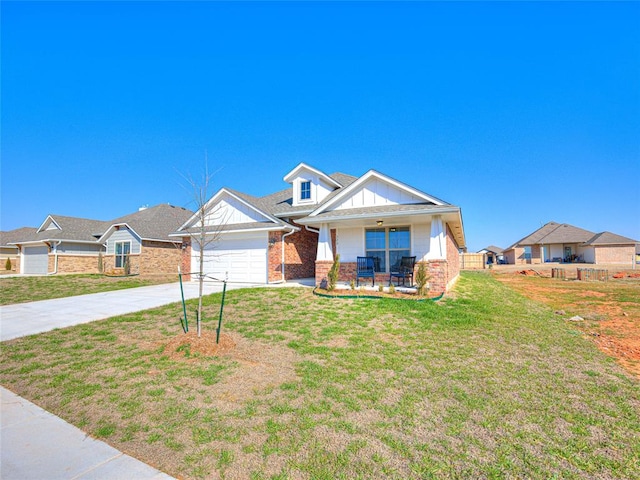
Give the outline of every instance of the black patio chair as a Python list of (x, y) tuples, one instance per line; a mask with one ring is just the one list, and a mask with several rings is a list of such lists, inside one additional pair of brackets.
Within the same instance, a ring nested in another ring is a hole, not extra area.
[(357, 257), (356, 283), (359, 287), (359, 278), (370, 278), (372, 282), (372, 286), (375, 286), (375, 278), (374, 257)]
[(405, 280), (410, 277), (410, 282), (409, 286), (413, 285), (414, 268), (416, 259), (416, 256), (408, 257), (403, 256), (399, 264), (392, 267), (390, 272), (389, 285), (391, 285), (393, 278), (397, 278), (397, 286), (399, 286), (400, 279), (402, 279), (402, 285), (406, 286)]

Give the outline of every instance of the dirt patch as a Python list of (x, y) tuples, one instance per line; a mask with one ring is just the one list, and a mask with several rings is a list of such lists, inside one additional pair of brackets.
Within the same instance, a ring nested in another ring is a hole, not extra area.
[(577, 327), (606, 354), (614, 358), (631, 374), (640, 379), (640, 287), (639, 274), (635, 272), (623, 272), (622, 276), (613, 275), (614, 280), (606, 282), (567, 281), (523, 275), (519, 272), (501, 273), (493, 276), (530, 299), (549, 305), (557, 312), (563, 312), (567, 322), (573, 315), (578, 315), (585, 320), (571, 322), (572, 326)]
[(265, 391), (297, 379), (295, 364), (301, 360), (293, 350), (277, 344), (268, 344), (248, 339), (236, 334), (221, 334), (219, 343), (216, 343), (216, 334), (212, 332), (202, 332), (199, 338), (194, 330), (175, 337), (165, 344), (164, 354), (175, 360), (194, 362), (199, 361), (204, 357), (224, 357), (233, 361), (235, 365), (230, 374), (217, 383), (212, 396), (220, 409), (226, 410), (230, 405), (253, 398), (257, 391)]
[(221, 334), (218, 343), (216, 341), (216, 334), (209, 332), (202, 332), (199, 338), (196, 331), (191, 331), (173, 338), (167, 343), (164, 349), (164, 354), (173, 359), (190, 359), (199, 356), (218, 356), (229, 352), (237, 345), (230, 336), (226, 334)]

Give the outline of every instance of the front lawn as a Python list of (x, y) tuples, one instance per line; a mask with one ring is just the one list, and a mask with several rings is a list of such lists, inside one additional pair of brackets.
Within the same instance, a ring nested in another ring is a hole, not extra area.
[(0, 305), (6, 305), (58, 298), (130, 288), (174, 282), (178, 281), (177, 275), (160, 275), (116, 277), (94, 274), (76, 274), (72, 275), (40, 276), (13, 277), (0, 278)]
[[(464, 273), (453, 296), (440, 303), (320, 298), (305, 289), (265, 289), (228, 291), (224, 330), (237, 345), (221, 357), (202, 357), (183, 347), (180, 357), (165, 352), (165, 346), (181, 334), (179, 304), (2, 343), (1, 384), (131, 455), (180, 478), (604, 478), (640, 478), (640, 383), (626, 374), (553, 310), (523, 297), (483, 273)], [(205, 332), (212, 332), (217, 321), (220, 294), (207, 297)]]

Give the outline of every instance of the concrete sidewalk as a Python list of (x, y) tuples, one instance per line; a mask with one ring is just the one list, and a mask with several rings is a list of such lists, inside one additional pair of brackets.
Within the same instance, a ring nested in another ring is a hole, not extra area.
[[(0, 480), (89, 480), (93, 479), (134, 480), (158, 479), (169, 480), (173, 478), (134, 458), (124, 454), (105, 443), (90, 437), (79, 429), (8, 390), (0, 386), (1, 407), (0, 424)], [(93, 294), (0, 307), (0, 340), (7, 340), (156, 307), (181, 301), (180, 284), (175, 283)], [(198, 282), (184, 282), (184, 299), (198, 298)], [(205, 295), (222, 291), (222, 283), (205, 282)], [(270, 286), (308, 286), (313, 284), (313, 279)], [(228, 283), (227, 289), (247, 288), (252, 285)]]
[(82, 431), (8, 390), (0, 387), (2, 419), (1, 423), (0, 476), (3, 480), (80, 480), (101, 479), (126, 480), (130, 479), (149, 480), (169, 480), (173, 478), (142, 462), (121, 452), (101, 441), (89, 437)]

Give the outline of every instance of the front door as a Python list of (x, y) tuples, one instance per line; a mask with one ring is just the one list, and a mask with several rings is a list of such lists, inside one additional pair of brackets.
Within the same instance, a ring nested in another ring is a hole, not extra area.
[(565, 246), (564, 249), (564, 258), (565, 262), (569, 262), (572, 261), (572, 251), (571, 246)]

